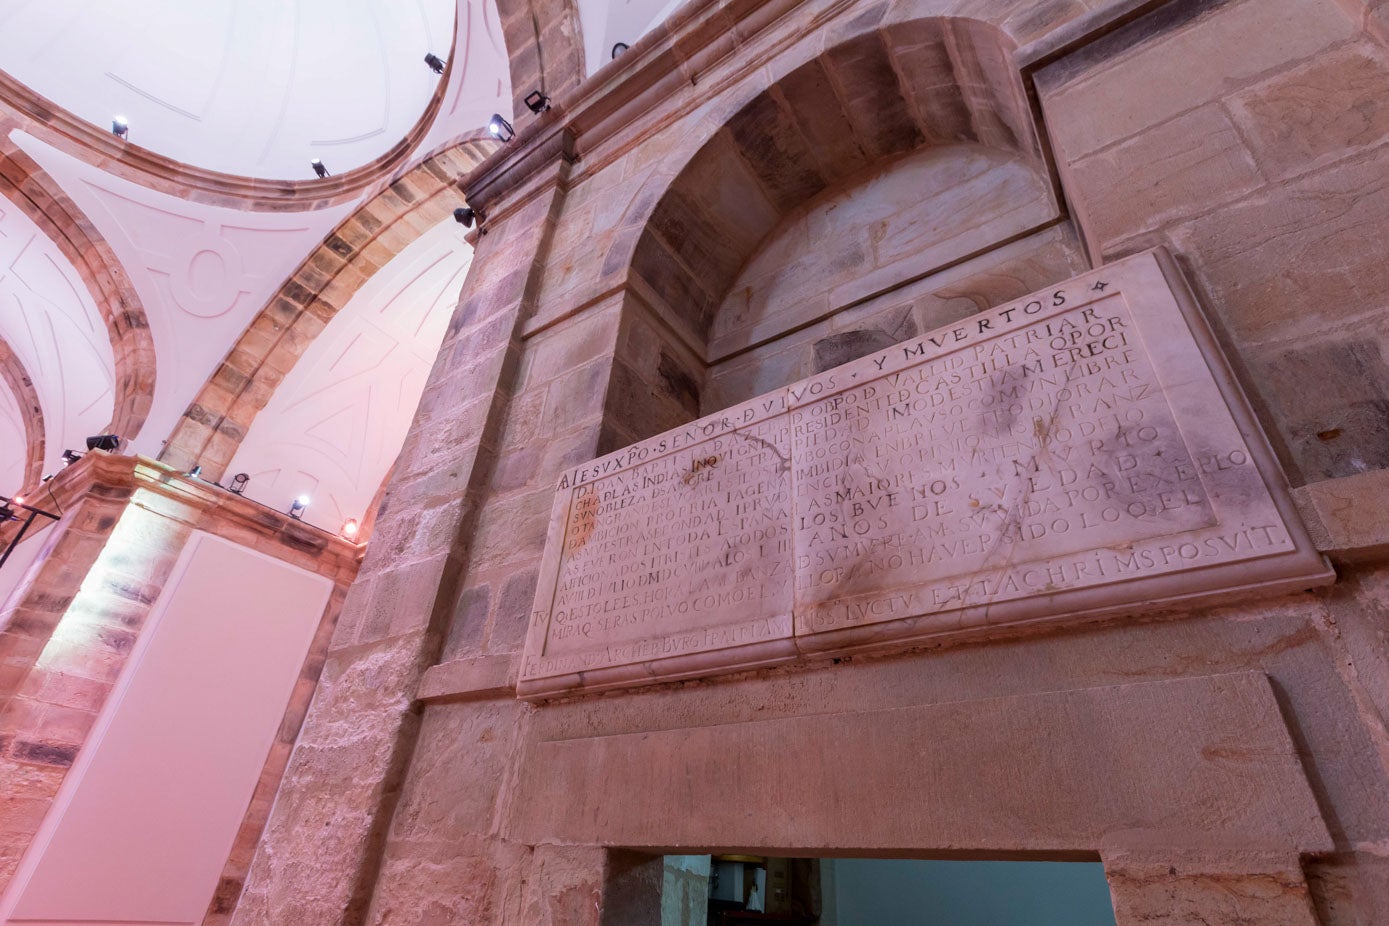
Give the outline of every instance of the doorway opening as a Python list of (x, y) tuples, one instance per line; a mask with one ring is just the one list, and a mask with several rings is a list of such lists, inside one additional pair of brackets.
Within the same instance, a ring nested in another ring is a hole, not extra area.
[(797, 924), (801, 926), (1115, 926), (1115, 917), (1102, 865), (1097, 862), (1012, 861), (947, 861), (857, 858), (781, 858), (745, 855), (665, 856), (662, 895), (662, 926), (743, 926), (766, 923)]

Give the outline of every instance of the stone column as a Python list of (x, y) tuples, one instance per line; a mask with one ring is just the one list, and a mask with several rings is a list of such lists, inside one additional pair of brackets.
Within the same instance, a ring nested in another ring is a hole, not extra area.
[[(516, 329), (535, 288), (535, 271), (551, 230), (557, 199), (553, 178), (549, 186), (507, 214), (491, 209), (460, 300), (383, 500), (361, 576), (347, 597), (316, 696), (232, 922), (239, 924), (331, 924), (360, 922), (370, 902), (403, 779), (421, 729), (421, 711), (414, 698), (424, 671), (439, 660), (441, 644), (456, 613), (475, 607), (476, 594), (458, 594), (471, 549), (477, 545), (479, 499), (494, 466), (494, 452), (510, 401), (509, 389), (517, 364)], [(503, 730), (516, 723), (519, 705), (507, 704), (493, 717), (480, 719), (474, 733), (483, 739), (491, 723)], [(449, 885), (454, 892), (492, 889), (485, 872), (474, 866), (470, 883)], [(421, 867), (419, 877), (444, 877), (442, 870)]]
[(1220, 924), (1258, 924), (1262, 926), (1319, 926), (1303, 871), (1296, 857), (1254, 855), (1232, 851), (1177, 856), (1163, 853), (1119, 852), (1104, 854), (1103, 861), (1114, 905), (1117, 926), (1216, 926)]
[(0, 810), (0, 892), (7, 885), (122, 674), (137, 640), (187, 541), (196, 530), (213, 534), (333, 579), (337, 586), (284, 717), (281, 733), (264, 767), (257, 795), (238, 836), (238, 845), (253, 843), (264, 818), (265, 792), (274, 793), (295, 730), (311, 698), (337, 603), (356, 571), (358, 547), (201, 480), (191, 479), (153, 460), (95, 452), (63, 471), (39, 501), (63, 516), (39, 540), (45, 550), (0, 613), (0, 652), (3, 656), (0, 697), (0, 776), (7, 798)]

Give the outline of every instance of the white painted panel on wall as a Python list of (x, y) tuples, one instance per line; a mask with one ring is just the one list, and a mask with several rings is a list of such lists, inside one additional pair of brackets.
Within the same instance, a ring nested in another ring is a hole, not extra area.
[(196, 533), (185, 548), (111, 700), (73, 768), (0, 908), (15, 923), (129, 923), (192, 924), (202, 921), (332, 588), (329, 580), (209, 535)]

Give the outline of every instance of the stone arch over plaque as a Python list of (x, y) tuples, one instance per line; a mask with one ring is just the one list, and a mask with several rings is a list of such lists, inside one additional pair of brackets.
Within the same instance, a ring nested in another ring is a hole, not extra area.
[[(745, 265), (774, 231), (824, 194), (859, 185), (894, 162), (941, 148), (990, 152), (996, 159), (1014, 161), (1033, 175), (1053, 219), (1058, 213), (1042, 144), (1013, 56), (1013, 40), (997, 26), (974, 19), (934, 17), (887, 24), (841, 41), (773, 82), (724, 120), (661, 191), (631, 255), (629, 276), (645, 295), (661, 301), (681, 328), (697, 342), (725, 340), (725, 345), (696, 343), (713, 363), (737, 341), (737, 325), (716, 326), (716, 316), (728, 310), (727, 298)], [(946, 190), (926, 187), (915, 192), (921, 200), (934, 199)], [(851, 262), (862, 267), (865, 255), (856, 255)], [(952, 221), (968, 221), (968, 215), (954, 215)]]
[[(977, 20), (935, 18), (889, 24), (849, 38), (771, 82), (712, 131), (657, 197), (631, 256), (613, 372), (605, 401), (605, 448), (619, 448), (561, 477), (517, 692), (536, 697), (716, 674), (829, 655), (1019, 632), (1040, 623), (1100, 619), (1330, 580), (1287, 499), (1283, 478), (1174, 261), (1157, 250), (1088, 273), (1062, 209), (1005, 33)], [(879, 328), (831, 369), (810, 365), (826, 333), (875, 320)]]

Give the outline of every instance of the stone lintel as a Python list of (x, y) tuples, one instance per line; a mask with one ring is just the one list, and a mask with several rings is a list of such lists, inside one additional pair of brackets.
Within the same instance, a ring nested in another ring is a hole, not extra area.
[[(592, 844), (677, 852), (748, 851), (771, 854), (952, 854), (964, 857), (1067, 857), (1137, 851), (1147, 857), (1189, 857), (1191, 853), (1294, 856), (1331, 851), (1333, 845), (1268, 681), (1261, 672), (1241, 673), (929, 705), (597, 736), (579, 735), (529, 743), (506, 827), (508, 837), (523, 843)], [(774, 802), (777, 813), (749, 813), (744, 795)]]

